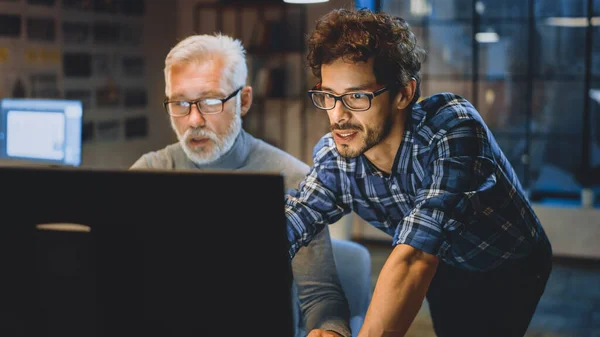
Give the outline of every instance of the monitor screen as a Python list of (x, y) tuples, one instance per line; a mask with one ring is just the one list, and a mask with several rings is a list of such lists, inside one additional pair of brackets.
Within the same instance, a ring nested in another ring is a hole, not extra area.
[(261, 334), (267, 325), (277, 337), (293, 337), (293, 322), (291, 289), (292, 281), (285, 224), (283, 175), (230, 171), (222, 172), (104, 170), (62, 167), (0, 167), (3, 193), (9, 196), (2, 204), (0, 235), (0, 336), (22, 337), (37, 336), (151, 337), (178, 336), (239, 336)]
[(81, 162), (81, 139), (83, 109), (81, 101), (75, 100), (39, 99), (22, 98), (18, 99), (7, 98), (0, 102), (1, 117), (0, 122), (0, 160), (23, 160), (31, 162), (52, 164), (56, 165), (79, 166)]

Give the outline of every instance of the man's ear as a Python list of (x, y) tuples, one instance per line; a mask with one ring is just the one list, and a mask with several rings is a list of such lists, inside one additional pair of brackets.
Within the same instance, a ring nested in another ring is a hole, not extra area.
[(407, 86), (400, 88), (398, 93), (394, 100), (394, 105), (398, 110), (402, 110), (406, 108), (413, 100), (414, 96), (416, 92), (416, 88), (417, 84), (416, 79), (412, 78), (407, 85)]
[(252, 88), (251, 86), (247, 86), (242, 89), (241, 94), (241, 116), (245, 116), (252, 104), (253, 93)]

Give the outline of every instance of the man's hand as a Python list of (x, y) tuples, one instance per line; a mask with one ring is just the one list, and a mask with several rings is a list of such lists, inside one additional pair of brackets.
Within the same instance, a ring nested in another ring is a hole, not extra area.
[(330, 330), (314, 329), (310, 331), (310, 333), (306, 336), (309, 337), (344, 337), (336, 332)]

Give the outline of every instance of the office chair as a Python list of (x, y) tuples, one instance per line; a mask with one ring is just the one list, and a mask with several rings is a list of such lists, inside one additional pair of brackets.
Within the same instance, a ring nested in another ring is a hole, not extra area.
[(353, 241), (337, 239), (332, 238), (332, 245), (335, 262), (342, 287), (349, 303), (350, 313), (350, 326), (353, 337), (357, 335), (363, 323), (371, 298), (372, 293), (371, 276), (371, 258), (370, 253), (367, 248), (363, 245)]

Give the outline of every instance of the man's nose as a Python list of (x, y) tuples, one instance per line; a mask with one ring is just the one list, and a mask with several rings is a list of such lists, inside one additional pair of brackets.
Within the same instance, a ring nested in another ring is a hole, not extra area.
[(350, 111), (347, 110), (345, 106), (341, 100), (338, 100), (335, 105), (332, 109), (328, 110), (329, 117), (332, 124), (342, 124), (350, 119), (350, 115), (351, 115)]
[(193, 104), (190, 108), (190, 113), (188, 116), (188, 121), (191, 127), (195, 128), (204, 126), (206, 121), (204, 117), (200, 112), (196, 104)]

